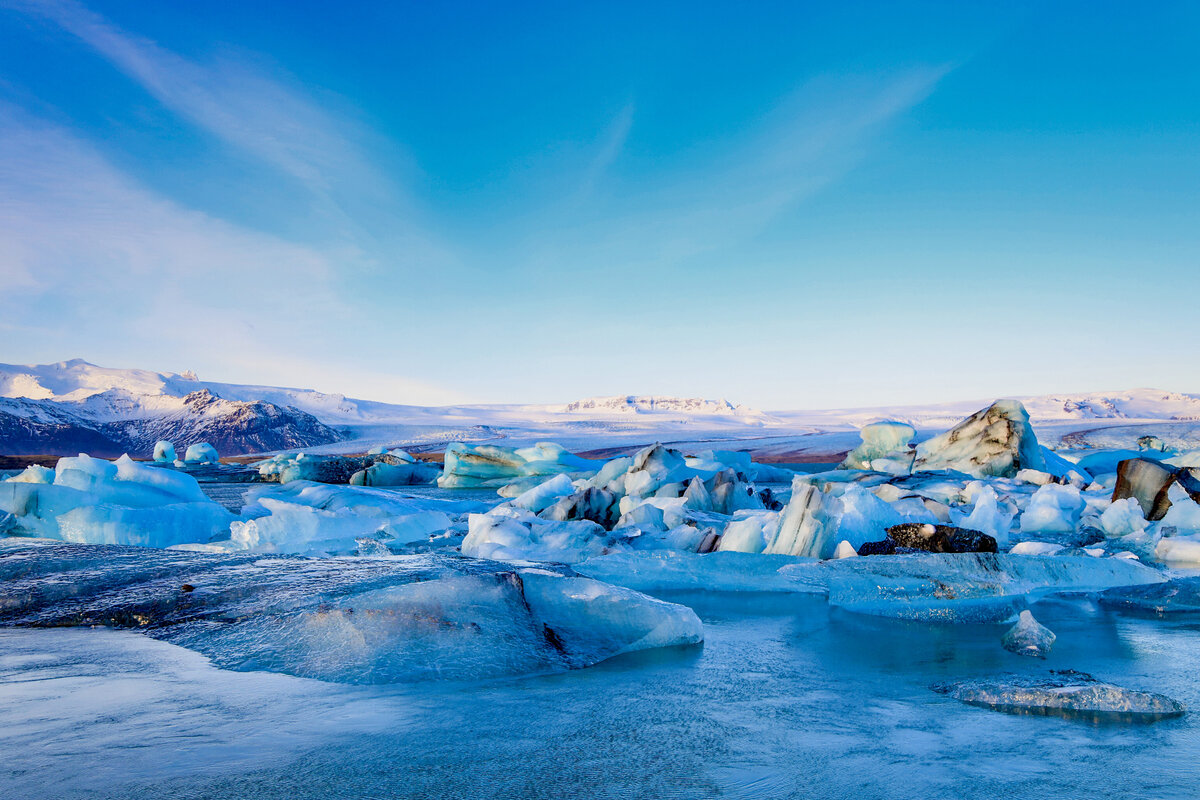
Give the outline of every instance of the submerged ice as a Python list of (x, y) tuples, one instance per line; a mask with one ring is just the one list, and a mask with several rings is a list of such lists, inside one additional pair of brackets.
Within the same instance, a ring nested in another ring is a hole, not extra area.
[(248, 557), (96, 546), (87, 547), (10, 539), (0, 543), (0, 622), (7, 624), (128, 626), (211, 657), (218, 666), (242, 670), (264, 670), (345, 683), (391, 683), (437, 678), (464, 680), (580, 668), (635, 650), (701, 643), (703, 628), (692, 610), (592, 579), (543, 570), (505, 569), (501, 565), (433, 555), (351, 560)]

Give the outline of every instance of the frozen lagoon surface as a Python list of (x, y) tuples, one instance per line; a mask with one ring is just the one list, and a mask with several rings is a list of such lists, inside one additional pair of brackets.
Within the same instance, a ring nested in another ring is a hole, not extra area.
[(1194, 714), (1149, 725), (1099, 724), (1074, 719), (999, 714), (932, 692), (934, 683), (1073, 668), (1130, 688), (1160, 692), (1200, 709), (1200, 615), (1155, 617), (1111, 610), (1085, 600), (1044, 601), (1033, 606), (1036, 618), (1058, 634), (1047, 660), (1021, 658), (999, 646), (1006, 625), (952, 625), (864, 616), (831, 607), (819, 596), (701, 593), (661, 595), (694, 608), (705, 624), (705, 645), (631, 653), (582, 670), (522, 678), (357, 687), (271, 673), (219, 670), (200, 654), (132, 632), (81, 628), (0, 630), (0, 796), (8, 798), (163, 798), (494, 797), (965, 798), (1026, 797), (1191, 798), (1200, 784), (1200, 724)]

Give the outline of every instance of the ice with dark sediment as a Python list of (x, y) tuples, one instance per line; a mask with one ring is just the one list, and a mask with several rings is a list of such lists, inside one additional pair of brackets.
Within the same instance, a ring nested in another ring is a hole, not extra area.
[(635, 650), (693, 644), (703, 641), (702, 625), (690, 609), (592, 579), (550, 570), (518, 570), (496, 563), (443, 555), (334, 559), (225, 555), (0, 539), (0, 624), (48, 626), (95, 625), (134, 629), (202, 653), (225, 669), (264, 670), (345, 683), (389, 683), (441, 678), (464, 680), (580, 668)]

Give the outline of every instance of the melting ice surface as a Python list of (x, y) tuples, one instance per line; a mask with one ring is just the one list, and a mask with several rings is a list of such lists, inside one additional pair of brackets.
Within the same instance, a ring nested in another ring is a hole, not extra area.
[(1114, 612), (1087, 602), (1039, 603), (1035, 615), (1059, 635), (1046, 661), (1021, 658), (999, 647), (1004, 625), (941, 625), (850, 614), (812, 595), (729, 595), (694, 593), (669, 597), (695, 606), (705, 624), (705, 646), (636, 652), (581, 670), (523, 678), (346, 686), (271, 673), (224, 671), (190, 651), (128, 631), (0, 629), (0, 796), (26, 798), (182, 798), (475, 797), (900, 798), (1193, 797), (1200, 778), (1200, 727), (1194, 714), (1145, 726), (1099, 725), (1048, 717), (1007, 716), (932, 692), (930, 685), (1009, 673), (1036, 675), (1051, 669), (1081, 669), (1112, 683), (1168, 695), (1200, 708), (1200, 656), (1196, 618), (1149, 618)]

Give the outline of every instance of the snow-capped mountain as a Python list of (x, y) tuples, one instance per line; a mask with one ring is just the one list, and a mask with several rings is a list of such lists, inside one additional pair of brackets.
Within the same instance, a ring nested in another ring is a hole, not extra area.
[(7, 454), (38, 454), (57, 455), (87, 452), (98, 455), (150, 455), (157, 440), (166, 439), (182, 447), (205, 440), (227, 455), (309, 447), (338, 441), (342, 434), (305, 411), (259, 398), (231, 399), (218, 395), (211, 387), (190, 377), (137, 370), (106, 369), (78, 360), (49, 365), (22, 366), (0, 365), (0, 452)]
[(711, 415), (763, 418), (767, 416), (761, 412), (741, 405), (736, 405), (724, 399), (714, 401), (702, 398), (687, 398), (627, 395), (623, 396), (589, 398), (562, 405), (562, 413), (589, 415), (673, 414), (706, 416)]
[[(449, 441), (501, 441), (511, 445), (551, 439), (577, 451), (617, 448), (655, 441), (692, 442), (699, 447), (732, 446), (757, 452), (795, 453), (826, 437), (825, 450), (847, 449), (857, 443), (857, 429), (866, 423), (888, 418), (908, 421), (921, 430), (944, 430), (996, 398), (913, 406), (764, 412), (722, 400), (632, 395), (588, 398), (564, 404), (416, 406), (355, 399), (303, 389), (220, 383), (197, 379), (196, 375), (105, 368), (75, 360), (46, 365), (0, 365), (0, 453), (45, 453), (148, 454), (157, 438), (181, 444), (210, 440), (224, 455), (306, 448), (320, 452), (361, 452), (376, 444), (440, 451)], [(1200, 418), (1200, 396), (1145, 388), (1125, 391), (1020, 397), (1036, 425), (1057, 438), (1068, 432), (1150, 423), (1177, 427)]]

